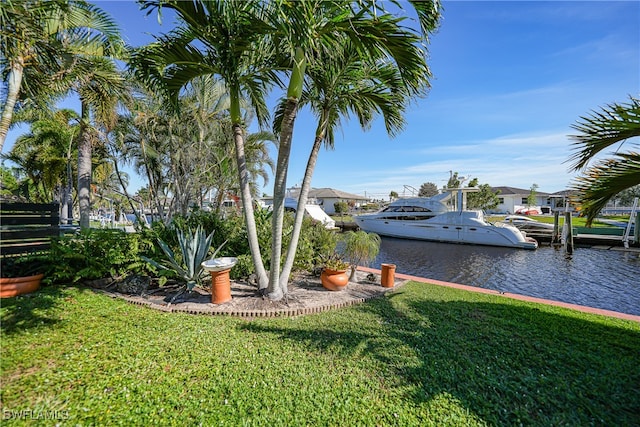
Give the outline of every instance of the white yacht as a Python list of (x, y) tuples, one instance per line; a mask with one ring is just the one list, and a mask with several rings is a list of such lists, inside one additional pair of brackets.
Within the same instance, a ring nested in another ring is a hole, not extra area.
[(493, 224), (485, 221), (483, 211), (466, 209), (466, 193), (477, 189), (469, 188), (462, 189), (450, 189), (446, 192), (429, 198), (402, 198), (393, 202), (387, 207), (377, 213), (357, 215), (354, 219), (359, 227), (364, 231), (376, 233), (383, 236), (444, 242), (496, 246), (529, 249), (537, 249), (538, 243), (533, 239), (527, 238), (525, 234), (512, 225), (501, 223)]

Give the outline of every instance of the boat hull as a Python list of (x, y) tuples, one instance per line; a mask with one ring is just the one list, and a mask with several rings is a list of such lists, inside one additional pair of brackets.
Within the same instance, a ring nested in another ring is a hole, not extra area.
[(492, 225), (455, 223), (450, 221), (425, 220), (410, 221), (396, 220), (387, 220), (363, 216), (354, 218), (359, 227), (364, 231), (373, 232), (382, 236), (451, 243), (507, 247), (534, 250), (539, 246), (535, 240), (526, 238), (521, 232), (514, 227), (506, 225)]

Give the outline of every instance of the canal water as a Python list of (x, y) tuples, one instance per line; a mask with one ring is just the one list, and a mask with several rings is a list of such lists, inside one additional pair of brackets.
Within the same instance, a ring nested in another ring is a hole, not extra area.
[(640, 253), (588, 248), (575, 248), (572, 256), (567, 257), (563, 249), (544, 246), (533, 251), (484, 246), (462, 245), (409, 240), (383, 237), (379, 255), (371, 266), (378, 269), (382, 263), (396, 264), (396, 272), (427, 278), (559, 301), (616, 311), (640, 316)]

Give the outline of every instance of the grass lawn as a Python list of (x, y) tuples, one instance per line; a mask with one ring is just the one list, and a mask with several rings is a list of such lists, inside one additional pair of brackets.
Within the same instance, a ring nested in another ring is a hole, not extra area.
[[(553, 215), (531, 215), (530, 218), (540, 222), (554, 224), (554, 219)], [(571, 221), (573, 227), (586, 227), (586, 217), (577, 217), (573, 216)], [(491, 215), (486, 217), (487, 220), (491, 222), (502, 221), (506, 217), (503, 215)], [(624, 222), (628, 222), (630, 216), (611, 216), (605, 217), (608, 219)], [(595, 219), (590, 227), (613, 227), (609, 224), (598, 221), (598, 219)], [(560, 214), (559, 221), (561, 227), (564, 223), (564, 216)]]
[[(4, 425), (25, 425), (25, 419), (55, 417), (65, 425), (192, 425), (329, 426), (592, 425), (623, 426), (640, 425), (640, 324), (552, 307), (412, 282), (387, 297), (344, 309), (296, 318), (241, 319), (158, 312), (78, 288), (47, 288), (35, 294), (1, 301), (1, 394)], [(41, 425), (53, 425), (56, 421), (44, 420)]]

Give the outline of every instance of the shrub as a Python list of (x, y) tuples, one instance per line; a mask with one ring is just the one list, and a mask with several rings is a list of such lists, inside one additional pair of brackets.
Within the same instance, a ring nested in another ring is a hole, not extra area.
[(51, 282), (69, 282), (73, 283), (83, 280), (99, 279), (109, 277), (115, 278), (123, 275), (137, 273), (143, 274), (149, 271), (148, 266), (141, 260), (140, 255), (145, 247), (145, 235), (136, 233), (125, 233), (120, 230), (98, 229), (83, 230), (78, 234), (61, 237), (52, 241), (51, 254), (51, 259), (55, 260), (49, 273)]
[(334, 209), (336, 214), (340, 214), (340, 215), (348, 212), (349, 210), (349, 206), (347, 202), (342, 201), (334, 203)]
[(249, 254), (243, 254), (236, 257), (238, 261), (235, 266), (231, 269), (230, 274), (230, 278), (235, 280), (240, 279), (247, 280), (255, 271), (251, 255)]
[(367, 264), (374, 260), (379, 253), (381, 242), (380, 236), (375, 233), (368, 233), (362, 230), (357, 231), (350, 231), (345, 234), (343, 238), (344, 244), (344, 256), (347, 258), (351, 265), (351, 271), (350, 280), (354, 280), (357, 265), (363, 263)]
[(43, 273), (47, 274), (50, 270), (52, 265), (52, 260), (49, 254), (31, 254), (29, 255), (5, 257), (0, 258), (0, 277), (5, 278), (27, 277), (30, 276)]

